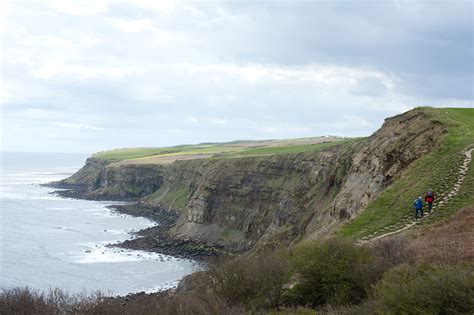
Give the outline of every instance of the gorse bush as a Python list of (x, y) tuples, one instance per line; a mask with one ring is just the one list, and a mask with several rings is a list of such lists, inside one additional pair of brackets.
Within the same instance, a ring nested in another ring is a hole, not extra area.
[(418, 265), (412, 266), (406, 265), (402, 265), (391, 270), (386, 273), (381, 281), (375, 287), (374, 297), (380, 309), (379, 312), (389, 314), (474, 314), (474, 267), (471, 265), (444, 267), (439, 266), (435, 267), (428, 265)]
[(354, 243), (344, 239), (335, 239), (324, 242), (307, 242), (296, 247), (290, 258), (295, 274), (295, 285), (286, 295), (289, 303), (295, 305), (307, 305), (315, 307), (327, 304), (339, 305), (354, 304), (360, 303), (368, 294), (368, 288), (369, 284), (366, 283), (366, 271), (373, 258), (369, 250), (364, 247), (356, 246)]

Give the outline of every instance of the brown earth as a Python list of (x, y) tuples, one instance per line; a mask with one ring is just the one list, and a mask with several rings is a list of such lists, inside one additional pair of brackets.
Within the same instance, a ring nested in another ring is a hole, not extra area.
[(462, 209), (451, 217), (435, 224), (428, 228), (413, 232), (412, 236), (413, 240), (411, 244), (416, 253), (418, 260), (428, 262), (455, 263), (470, 262), (474, 262), (474, 205)]

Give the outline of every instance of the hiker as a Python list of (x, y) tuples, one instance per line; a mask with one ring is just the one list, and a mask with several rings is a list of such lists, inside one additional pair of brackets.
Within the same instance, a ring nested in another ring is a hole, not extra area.
[(419, 213), (421, 214), (421, 218), (423, 218), (424, 214), (423, 213), (423, 203), (422, 198), (420, 195), (418, 198), (414, 200), (415, 214), (415, 219), (418, 219), (418, 215)]
[(428, 205), (428, 208), (430, 214), (432, 211), (432, 206), (435, 198), (435, 194), (431, 188), (427, 191), (427, 192), (425, 196), (425, 201)]

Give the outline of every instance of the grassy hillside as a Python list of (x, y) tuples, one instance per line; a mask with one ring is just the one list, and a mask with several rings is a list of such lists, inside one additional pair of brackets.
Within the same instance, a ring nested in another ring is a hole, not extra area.
[(186, 145), (158, 148), (130, 148), (118, 149), (100, 152), (93, 155), (93, 158), (115, 162), (123, 161), (129, 164), (135, 162), (143, 164), (148, 162), (154, 164), (163, 162), (167, 163), (181, 157), (188, 159), (193, 157), (206, 156), (232, 157), (249, 156), (270, 155), (286, 153), (297, 153), (326, 148), (331, 146), (336, 145), (349, 140), (333, 137), (323, 137), (319, 138), (312, 138), (281, 140), (249, 141), (238, 141), (227, 143), (211, 143), (192, 145)]
[[(347, 236), (364, 237), (372, 237), (402, 228), (413, 221), (414, 211), (412, 205), (414, 199), (420, 195), (424, 196), (427, 189), (432, 188), (437, 194), (437, 200), (453, 188), (458, 179), (459, 166), (463, 162), (465, 149), (474, 148), (474, 109), (464, 108), (437, 109), (425, 108), (433, 124), (444, 124), (447, 128), (447, 132), (444, 136), (438, 149), (416, 161), (390, 186), (359, 215), (342, 227), (340, 234)], [(419, 222), (419, 225), (425, 225), (449, 216), (458, 209), (474, 203), (474, 167), (472, 162), (469, 168), (458, 194), (447, 203), (436, 207), (433, 215)]]

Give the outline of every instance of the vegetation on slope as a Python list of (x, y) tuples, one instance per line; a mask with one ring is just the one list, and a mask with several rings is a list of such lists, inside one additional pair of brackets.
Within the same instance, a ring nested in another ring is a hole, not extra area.
[(71, 296), (60, 291), (54, 291), (48, 295), (24, 289), (0, 291), (0, 314), (7, 314), (167, 314), (364, 314), (471, 314), (474, 309), (474, 269), (472, 264), (429, 264), (417, 262), (414, 253), (405, 240), (397, 238), (377, 242), (371, 245), (357, 245), (346, 239), (334, 239), (323, 242), (310, 242), (301, 244), (291, 249), (221, 260), (215, 264), (207, 271), (195, 274), (186, 280), (178, 292), (150, 295), (140, 294), (128, 297), (111, 299), (98, 295), (89, 297)]
[[(447, 131), (442, 140), (439, 147), (432, 153), (422, 157), (410, 165), (394, 183), (384, 190), (377, 199), (370, 203), (362, 213), (342, 227), (340, 234), (347, 236), (364, 237), (371, 237), (402, 228), (408, 223), (413, 221), (414, 213), (412, 202), (419, 195), (423, 196), (427, 189), (431, 188), (438, 194), (438, 202), (442, 194), (451, 189), (458, 179), (458, 170), (466, 149), (474, 147), (474, 109), (464, 108), (460, 109), (454, 108), (444, 109), (422, 108), (430, 117), (432, 124), (442, 124), (447, 127)], [(435, 202), (435, 210), (434, 214), (419, 224), (427, 224), (450, 215), (460, 208), (474, 203), (474, 167), (471, 165), (462, 184), (458, 195), (447, 203), (440, 206)]]

